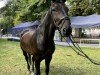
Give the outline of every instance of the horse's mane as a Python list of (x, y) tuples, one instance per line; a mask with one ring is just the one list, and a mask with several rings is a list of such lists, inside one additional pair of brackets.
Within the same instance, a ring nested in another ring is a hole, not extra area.
[[(45, 16), (41, 22), (41, 23), (38, 27), (37, 29), (40, 28), (38, 29), (42, 28), (40, 27), (45, 28), (45, 26), (47, 26), (50, 21), (47, 19), (50, 19), (50, 15), (48, 10), (46, 14), (45, 15)], [(20, 33), (20, 37), (22, 37), (24, 34), (25, 33), (31, 30), (34, 30), (32, 28), (28, 28), (24, 30)]]
[(47, 25), (50, 21), (50, 11), (47, 11), (47, 12), (44, 17), (42, 21), (40, 22), (42, 23), (38, 26), (41, 27), (43, 26), (43, 27)]
[[(51, 28), (50, 27), (51, 27), (51, 20), (52, 20), (51, 14), (50, 14), (50, 10), (46, 14), (40, 25), (38, 27), (36, 31), (36, 34), (37, 34), (37, 39), (36, 39), (37, 40), (37, 46), (39, 50), (41, 50), (41, 51), (45, 50), (44, 48), (47, 48), (43, 46), (47, 45), (48, 43), (47, 42), (49, 42), (52, 38), (49, 37), (50, 34), (51, 34)], [(53, 37), (53, 35), (52, 36)], [(50, 39), (49, 39), (50, 38)], [(48, 46), (47, 47), (48, 47)]]

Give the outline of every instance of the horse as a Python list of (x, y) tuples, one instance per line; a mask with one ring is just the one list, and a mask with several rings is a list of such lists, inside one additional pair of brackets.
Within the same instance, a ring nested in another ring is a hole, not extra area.
[(20, 46), (22, 50), (23, 54), (25, 57), (25, 59), (27, 63), (27, 67), (29, 72), (33, 75), (33, 74), (37, 75), (41, 75), (40, 70), (40, 64), (42, 60), (45, 60), (45, 64), (46, 70), (45, 68), (46, 75), (49, 75), (49, 68), (53, 53), (54, 53), (55, 49), (55, 44), (53, 38), (54, 40), (55, 30), (57, 30), (57, 28), (60, 32), (62, 36), (66, 36), (67, 37), (71, 35), (72, 29), (70, 25), (71, 24), (70, 22), (70, 18), (68, 16), (68, 9), (65, 4), (66, 3), (61, 0), (61, 2), (57, 2), (56, 0), (55, 1), (51, 1), (51, 3), (50, 7), (47, 12), (43, 20), (39, 26), (38, 26), (36, 30), (31, 30), (33, 29), (23, 31), (20, 36)]

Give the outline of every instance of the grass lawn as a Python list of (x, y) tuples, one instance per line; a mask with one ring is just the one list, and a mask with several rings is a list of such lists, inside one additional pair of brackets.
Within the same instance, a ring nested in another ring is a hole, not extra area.
[[(70, 47), (60, 46), (56, 46), (56, 49), (51, 62), (50, 71), (50, 75), (100, 75), (100, 67), (99, 65), (95, 65), (93, 64), (85, 58), (82, 57), (76, 54)], [(15, 42), (4, 40), (0, 40), (0, 75), (27, 75), (27, 72), (26, 63), (24, 59), (24, 55), (23, 57), (22, 52), (19, 45), (19, 42)], [(83, 47), (82, 49), (84, 49), (84, 52), (88, 54), (89, 56), (98, 61), (100, 61), (100, 48), (87, 48)], [(44, 61), (42, 61), (41, 64), (41, 71), (42, 75), (45, 75), (45, 68)]]

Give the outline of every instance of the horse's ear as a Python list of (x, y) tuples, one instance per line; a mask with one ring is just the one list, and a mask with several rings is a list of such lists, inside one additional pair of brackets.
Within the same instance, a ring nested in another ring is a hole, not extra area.
[(50, 0), (54, 3), (55, 2), (61, 2), (65, 3), (67, 1), (65, 0)]
[(53, 3), (57, 1), (55, 0), (51, 0), (52, 3), (53, 1)]
[(55, 5), (54, 4), (53, 0), (52, 2), (51, 0), (51, 6)]
[(63, 3), (67, 2), (65, 1), (67, 0), (62, 0)]

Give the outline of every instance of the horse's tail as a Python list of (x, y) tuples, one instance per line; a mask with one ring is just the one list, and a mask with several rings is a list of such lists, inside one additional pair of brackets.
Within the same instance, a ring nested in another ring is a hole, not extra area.
[(29, 31), (28, 29), (26, 30), (25, 30), (20, 33), (20, 37), (22, 37), (25, 33)]
[(20, 33), (20, 37), (21, 37), (27, 32), (33, 29), (28, 28), (24, 30)]
[(32, 63), (31, 55), (32, 54), (28, 54), (29, 58), (29, 62), (30, 66), (32, 64), (31, 61)]

